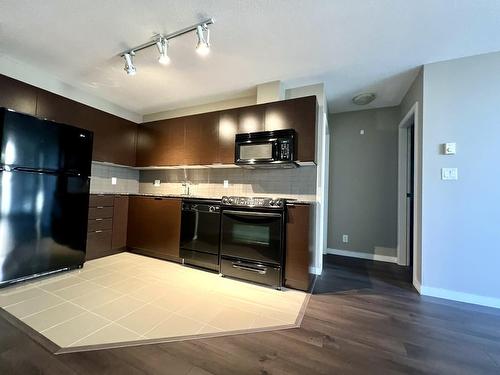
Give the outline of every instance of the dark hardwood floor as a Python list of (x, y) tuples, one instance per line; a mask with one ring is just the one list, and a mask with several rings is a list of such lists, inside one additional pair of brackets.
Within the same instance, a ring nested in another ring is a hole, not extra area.
[(316, 280), (315, 293), (311, 298), (301, 328), (280, 331), (117, 349), (69, 354), (54, 355), (4, 319), (0, 317), (0, 374), (190, 374), (455, 374), (500, 374), (500, 310), (419, 296), (407, 280), (406, 270), (401, 267), (368, 261), (355, 261), (333, 256), (326, 256), (324, 274)]

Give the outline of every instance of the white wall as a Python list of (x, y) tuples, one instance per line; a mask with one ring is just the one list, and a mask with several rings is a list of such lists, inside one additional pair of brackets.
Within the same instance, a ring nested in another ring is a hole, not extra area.
[[(490, 54), (425, 65), (424, 69), (423, 148), (423, 219), (422, 238), (423, 256), (422, 293), (447, 298), (500, 307), (500, 109), (500, 53)], [(459, 181), (441, 181), (440, 176), (441, 167), (458, 167)], [(457, 142), (457, 154), (453, 156), (443, 155), (439, 146), (446, 142)]]

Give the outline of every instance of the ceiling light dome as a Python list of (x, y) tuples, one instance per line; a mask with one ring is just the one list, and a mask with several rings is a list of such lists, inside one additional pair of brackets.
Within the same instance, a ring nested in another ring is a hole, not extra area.
[(352, 98), (352, 102), (357, 105), (366, 105), (370, 103), (376, 98), (376, 94), (374, 93), (362, 93), (358, 95), (357, 95)]

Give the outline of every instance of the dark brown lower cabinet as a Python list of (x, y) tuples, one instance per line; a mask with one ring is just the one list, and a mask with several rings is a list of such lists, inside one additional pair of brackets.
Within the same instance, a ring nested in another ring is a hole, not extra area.
[(286, 286), (290, 288), (308, 291), (311, 284), (312, 276), (309, 272), (309, 268), (311, 257), (310, 246), (311, 240), (311, 206), (306, 204), (302, 205), (299, 204), (287, 205), (286, 242), (285, 282)]
[(181, 209), (181, 199), (169, 198), (141, 197), (135, 196), (129, 198), (129, 207), (127, 241), (127, 248), (131, 251), (141, 254), (169, 260), (180, 261), (179, 255), (180, 233)]
[(88, 228), (86, 252), (86, 259), (89, 260), (115, 254), (126, 249), (128, 206), (128, 196), (115, 196), (111, 194), (105, 194), (99, 195), (91, 193), (89, 201)]

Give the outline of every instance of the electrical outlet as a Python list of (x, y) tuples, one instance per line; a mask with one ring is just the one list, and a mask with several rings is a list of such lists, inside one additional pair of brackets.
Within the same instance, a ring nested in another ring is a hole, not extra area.
[(155, 187), (159, 187), (161, 185), (161, 181), (159, 180), (154, 180), (154, 185)]
[(116, 177), (112, 177), (111, 179), (111, 183), (112, 185), (116, 185), (117, 183), (117, 178)]
[(361, 130), (360, 131), (360, 135), (364, 135), (365, 134), (365, 130), (363, 129)]
[(229, 181), (228, 180), (224, 180), (223, 182), (223, 186), (224, 188), (228, 188), (229, 186)]
[(347, 234), (343, 234), (342, 237), (343, 244), (344, 243), (348, 243), (349, 241), (349, 236)]
[(441, 179), (444, 180), (458, 180), (458, 169), (456, 168), (442, 168), (441, 171)]

